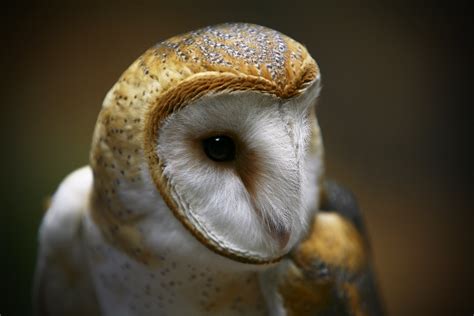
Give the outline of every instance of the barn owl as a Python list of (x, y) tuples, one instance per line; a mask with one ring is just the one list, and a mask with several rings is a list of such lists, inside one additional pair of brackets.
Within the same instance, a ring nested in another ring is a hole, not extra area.
[(323, 145), (314, 107), (320, 88), (320, 70), (303, 45), (272, 29), (252, 24), (225, 24), (208, 27), (170, 38), (149, 49), (127, 69), (106, 96), (94, 131), (89, 165), (70, 174), (60, 185), (43, 220), (39, 234), (40, 245), (35, 278), (34, 295), (35, 310), (38, 315), (367, 315), (379, 315), (380, 311), (371, 269), (369, 248), (351, 195), (334, 183), (326, 181), (323, 172)]

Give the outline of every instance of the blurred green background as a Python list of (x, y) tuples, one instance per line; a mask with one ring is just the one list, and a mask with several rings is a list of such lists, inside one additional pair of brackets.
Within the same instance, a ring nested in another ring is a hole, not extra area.
[(11, 8), (2, 8), (1, 96), (3, 149), (1, 156), (2, 209), (0, 213), (2, 289), (0, 315), (30, 315), (31, 282), (36, 253), (36, 236), (41, 217), (44, 198), (52, 193), (65, 175), (88, 162), (88, 150), (95, 121), (105, 94), (125, 68), (150, 46), (173, 35), (207, 25), (230, 21), (252, 22), (274, 28), (304, 43), (320, 65), (324, 85), (318, 108), (319, 118), (325, 141), (328, 174), (351, 188), (359, 198), (371, 237), (380, 286), (390, 315), (471, 315), (474, 311), (474, 296), (472, 160), (472, 120), (468, 115), (472, 106), (471, 51), (472, 34), (467, 31), (472, 23), (466, 7), (454, 2), (441, 6), (434, 2), (422, 5), (411, 1), (388, 2), (312, 1), (258, 1), (211, 2), (182, 0), (163, 3), (147, 1), (136, 2), (122, 1), (24, 3)]

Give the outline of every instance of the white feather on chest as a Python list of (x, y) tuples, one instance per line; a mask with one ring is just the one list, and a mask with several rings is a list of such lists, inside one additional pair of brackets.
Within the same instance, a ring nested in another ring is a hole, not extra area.
[[(171, 247), (160, 256), (161, 260), (159, 266), (149, 267), (145, 266), (125, 255), (101, 240), (100, 232), (89, 222), (87, 230), (93, 247), (89, 254), (94, 259), (90, 262), (96, 289), (104, 315), (266, 315), (266, 307), (258, 281), (258, 273), (249, 268), (232, 267), (233, 263), (220, 258), (210, 262), (203, 257), (202, 252), (210, 251), (196, 243), (194, 250), (190, 245), (183, 246), (191, 257), (184, 261), (174, 253)], [(176, 237), (174, 243), (187, 243), (191, 241)]]

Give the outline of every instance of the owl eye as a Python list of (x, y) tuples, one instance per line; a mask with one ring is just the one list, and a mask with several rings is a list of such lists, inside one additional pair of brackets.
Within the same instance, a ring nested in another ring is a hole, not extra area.
[(214, 136), (207, 138), (202, 141), (204, 151), (208, 157), (212, 160), (219, 162), (230, 161), (234, 160), (235, 156), (235, 144), (233, 140), (228, 136), (218, 135), (219, 136)]

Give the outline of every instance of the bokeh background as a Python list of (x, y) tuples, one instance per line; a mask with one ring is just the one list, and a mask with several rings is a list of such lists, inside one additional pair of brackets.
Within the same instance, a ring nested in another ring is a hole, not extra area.
[(59, 1), (26, 3), (2, 8), (1, 87), (1, 111), (2, 124), (0, 242), (1, 294), (0, 315), (29, 315), (32, 276), (37, 247), (36, 234), (42, 215), (42, 203), (66, 174), (88, 162), (88, 150), (95, 121), (105, 94), (126, 67), (150, 46), (173, 35), (207, 25), (230, 21), (253, 22), (271, 27), (289, 35), (306, 45), (321, 67), (324, 86), (318, 107), (319, 118), (325, 141), (328, 174), (348, 186), (355, 192), (364, 211), (373, 246), (375, 265), (386, 307), (390, 315), (472, 315), (474, 311), (473, 244), (472, 131), (472, 49), (471, 19), (468, 8), (455, 1), (442, 6), (437, 3), (350, 1), (245, 1), (219, 2), (179, 0), (163, 3), (159, 1), (104, 1), (75, 3)]

